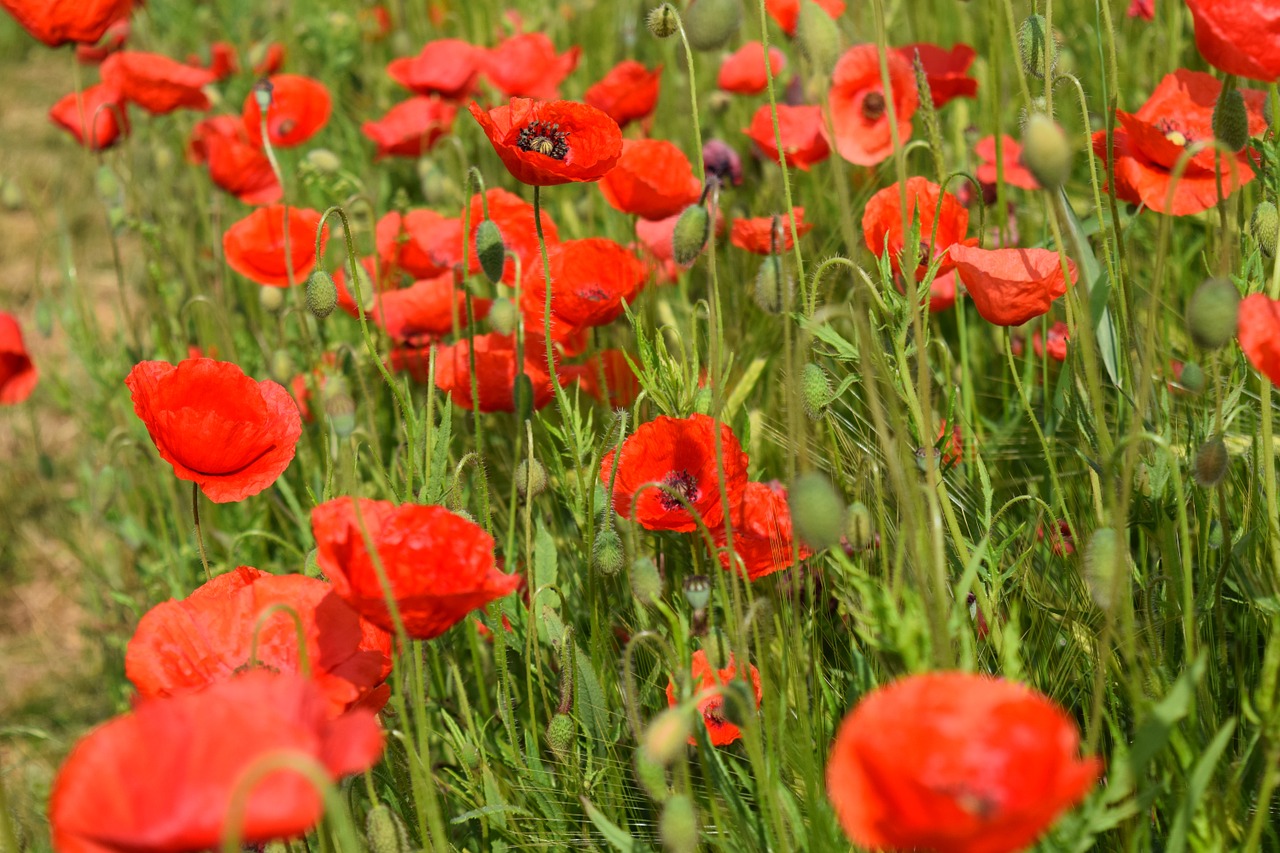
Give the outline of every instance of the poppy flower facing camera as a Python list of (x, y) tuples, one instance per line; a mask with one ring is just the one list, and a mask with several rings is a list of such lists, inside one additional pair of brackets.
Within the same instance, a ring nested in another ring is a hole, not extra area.
[[(741, 731), (738, 725), (728, 721), (723, 713), (725, 700), (722, 693), (702, 699), (697, 705), (708, 732), (710, 742), (716, 747), (729, 745), (741, 737)], [(727, 685), (737, 678), (737, 665), (731, 653), (726, 666), (717, 670), (711, 665), (704, 650), (700, 649), (693, 652), (691, 662), (691, 674), (695, 693)], [(748, 671), (752, 698), (757, 709), (762, 699), (762, 692), (758, 669), (753, 665), (749, 665)], [(676, 686), (672, 679), (666, 689), (669, 706), (677, 705)], [(691, 745), (697, 745), (697, 739), (692, 734), (687, 741)]]
[(875, 45), (864, 44), (852, 47), (841, 56), (834, 69), (830, 98), (836, 150), (846, 160), (860, 166), (874, 166), (888, 158), (893, 150), (893, 132), (890, 124), (888, 105), (891, 97), (897, 126), (898, 144), (905, 145), (912, 135), (912, 118), (918, 105), (918, 100), (911, 63), (899, 53), (891, 52), (885, 56), (889, 72), (890, 90), (886, 92), (882, 82), (879, 56)]
[[(326, 87), (317, 80), (300, 75), (283, 74), (270, 77), (271, 100), (267, 117), (267, 132), (272, 145), (278, 147), (294, 147), (307, 141), (327, 124), (332, 110), (332, 100)], [(245, 129), (253, 145), (262, 146), (262, 115), (256, 94), (252, 91), (246, 96), (242, 113)]]
[[(230, 227), (224, 234), (223, 247), (227, 263), (232, 269), (253, 281), (266, 286), (287, 287), (290, 283), (290, 269), (294, 284), (302, 282), (314, 267), (316, 258), (315, 236), (322, 215), (314, 210), (288, 207), (288, 256), (286, 260), (285, 231), (285, 205), (275, 204), (259, 209)], [(328, 227), (326, 223), (321, 238), (321, 251), (327, 241)]]
[(602, 111), (584, 104), (565, 101), (536, 101), (525, 98), (512, 98), (508, 105), (486, 111), (473, 101), (469, 108), (505, 166), (517, 180), (529, 185), (546, 186), (575, 182), (595, 182), (613, 168), (622, 152), (622, 136), (617, 123)]

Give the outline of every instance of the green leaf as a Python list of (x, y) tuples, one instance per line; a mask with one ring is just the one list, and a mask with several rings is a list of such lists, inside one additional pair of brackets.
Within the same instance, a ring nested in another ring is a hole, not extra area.
[(1153, 706), (1136, 733), (1129, 757), (1130, 766), (1135, 779), (1142, 779), (1148, 763), (1166, 744), (1174, 726), (1190, 712), (1196, 687), (1203, 676), (1207, 666), (1205, 656), (1201, 653), (1191, 667), (1185, 670), (1162, 700)]
[(1191, 774), (1185, 797), (1173, 821), (1166, 853), (1181, 853), (1186, 845), (1189, 827), (1212, 776), (1214, 770), (1234, 731), (1236, 721), (1233, 717), (1223, 725), (1197, 762)]
[(623, 853), (635, 853), (647, 849), (642, 846), (626, 831), (611, 821), (590, 802), (586, 797), (582, 797), (581, 801), (588, 818), (612, 848)]
[(727, 422), (741, 406), (755, 386), (768, 360), (764, 358), (756, 358), (751, 363), (723, 405), (721, 413), (721, 419)]
[(557, 556), (555, 542), (542, 520), (538, 520), (534, 546), (534, 568), (535, 592), (557, 582)]

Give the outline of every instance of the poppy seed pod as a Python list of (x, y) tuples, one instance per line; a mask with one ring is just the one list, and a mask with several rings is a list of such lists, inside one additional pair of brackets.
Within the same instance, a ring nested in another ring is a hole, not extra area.
[(489, 327), (495, 332), (504, 335), (511, 335), (515, 330), (518, 321), (519, 313), (513, 301), (507, 298), (495, 299), (490, 307), (488, 318)]
[(755, 278), (753, 294), (754, 301), (765, 312), (775, 314), (781, 312), (786, 303), (790, 286), (790, 281), (782, 267), (782, 260), (774, 254), (764, 258)]
[(715, 50), (723, 46), (739, 28), (742, 20), (742, 11), (741, 0), (700, 0), (687, 10), (684, 22), (685, 34), (691, 47), (701, 51)]
[(1226, 475), (1229, 467), (1229, 456), (1224, 442), (1221, 436), (1214, 436), (1200, 446), (1195, 456), (1193, 466), (1193, 476), (1198, 485), (1206, 489), (1212, 489), (1222, 482)]
[(575, 726), (572, 717), (566, 713), (557, 713), (552, 718), (546, 730), (545, 734), (547, 745), (558, 761), (565, 763), (570, 756), (575, 737)]
[(284, 290), (274, 287), (262, 287), (259, 292), (260, 304), (263, 309), (272, 314), (276, 313), (282, 309), (284, 304)]
[(1109, 610), (1113, 603), (1112, 588), (1121, 544), (1116, 529), (1108, 527), (1103, 527), (1096, 530), (1092, 536), (1085, 551), (1084, 564), (1085, 579), (1094, 602), (1103, 610)]
[(663, 589), (663, 580), (654, 560), (647, 556), (641, 556), (631, 563), (629, 578), (632, 592), (636, 599), (647, 606), (657, 602), (661, 597)]
[(308, 278), (305, 291), (307, 307), (317, 319), (324, 319), (328, 317), (337, 305), (338, 293), (336, 285), (331, 275), (325, 271), (316, 269)]
[(482, 270), (490, 282), (496, 284), (502, 280), (506, 257), (506, 249), (500, 229), (493, 220), (486, 219), (477, 226), (475, 237), (475, 246)]
[(676, 33), (678, 29), (678, 14), (673, 6), (669, 3), (665, 3), (649, 11), (646, 22), (648, 29), (657, 38), (668, 38)]
[(1280, 216), (1274, 203), (1270, 201), (1262, 201), (1256, 206), (1250, 219), (1249, 228), (1251, 235), (1268, 258), (1276, 256), (1277, 243), (1280, 238)]
[(1220, 348), (1228, 343), (1236, 333), (1240, 301), (1240, 297), (1235, 285), (1228, 280), (1219, 278), (1211, 278), (1202, 283), (1193, 294), (1187, 308), (1187, 318), (1188, 330), (1194, 342), (1202, 348), (1212, 350)]
[(818, 73), (826, 74), (831, 71), (840, 53), (840, 34), (835, 22), (830, 14), (812, 0), (801, 0), (796, 29), (796, 39), (799, 49)]
[(270, 373), (273, 379), (283, 385), (291, 380), (296, 372), (296, 367), (292, 358), (287, 350), (277, 349), (272, 354), (270, 360)]
[(608, 576), (614, 575), (622, 568), (624, 561), (624, 553), (621, 540), (617, 533), (610, 525), (598, 531), (592, 549), (592, 562), (595, 568), (601, 573)]
[(703, 575), (694, 575), (687, 578), (684, 584), (684, 595), (689, 606), (694, 610), (700, 611), (706, 607), (709, 601), (711, 589), (710, 577)]
[(789, 496), (793, 524), (801, 539), (814, 548), (821, 549), (838, 543), (844, 530), (845, 505), (828, 480), (822, 474), (813, 473), (800, 476), (791, 486)]
[(1045, 61), (1047, 41), (1047, 22), (1043, 16), (1035, 14), (1023, 21), (1018, 32), (1018, 45), (1020, 57), (1025, 72), (1039, 79), (1045, 78)]
[(1179, 379), (1179, 383), (1184, 389), (1193, 394), (1198, 394), (1205, 388), (1205, 375), (1201, 366), (1195, 362), (1186, 362), (1183, 367)]
[(664, 710), (654, 716), (645, 731), (640, 748), (643, 758), (664, 767), (670, 765), (678, 756), (685, 746), (690, 733), (692, 720), (688, 708), (680, 705), (676, 705)]
[(1071, 147), (1061, 127), (1044, 113), (1035, 113), (1029, 118), (1023, 131), (1022, 142), (1022, 163), (1044, 189), (1054, 190), (1060, 188), (1070, 176), (1072, 156)]
[(1220, 92), (1212, 114), (1212, 126), (1215, 138), (1232, 151), (1238, 152), (1244, 149), (1249, 140), (1249, 119), (1242, 94), (1233, 86), (1223, 86)]
[(664, 805), (659, 824), (659, 833), (665, 849), (674, 853), (694, 853), (698, 848), (699, 835), (696, 817), (693, 805), (689, 798), (682, 794), (676, 794), (668, 799)]
[(407, 830), (401, 818), (386, 804), (378, 804), (369, 811), (366, 817), (366, 838), (370, 853), (409, 853), (413, 848), (409, 842)]
[(694, 204), (684, 210), (677, 221), (672, 236), (673, 257), (676, 263), (683, 266), (691, 263), (700, 255), (708, 240), (710, 231), (710, 215), (702, 204)]
[(825, 370), (817, 364), (810, 362), (804, 366), (801, 376), (801, 390), (803, 403), (807, 416), (812, 420), (819, 420), (825, 412), (832, 399), (832, 388), (830, 380)]

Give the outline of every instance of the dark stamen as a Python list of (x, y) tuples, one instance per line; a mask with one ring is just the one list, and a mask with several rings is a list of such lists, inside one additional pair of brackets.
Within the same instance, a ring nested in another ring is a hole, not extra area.
[(885, 114), (886, 104), (883, 94), (876, 92), (870, 92), (863, 100), (861, 111), (864, 118), (870, 121), (875, 121), (879, 119)]
[(577, 290), (577, 295), (584, 299), (595, 302), (604, 302), (610, 299), (609, 293), (602, 287), (598, 285), (593, 284), (582, 287)]
[[(695, 503), (700, 495), (696, 479), (687, 471), (682, 470), (669, 473), (666, 478), (662, 481), (662, 485), (684, 497), (689, 504)], [(684, 507), (682, 503), (675, 497), (664, 490), (659, 494), (659, 500), (664, 510), (669, 511)]]
[(559, 131), (559, 124), (550, 124), (535, 120), (520, 131), (517, 141), (517, 147), (523, 151), (532, 151), (562, 161), (566, 156), (569, 150), (566, 141), (569, 131)]

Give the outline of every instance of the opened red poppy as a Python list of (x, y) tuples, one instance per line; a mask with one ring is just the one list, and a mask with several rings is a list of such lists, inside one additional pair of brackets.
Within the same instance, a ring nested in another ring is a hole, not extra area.
[[(777, 481), (767, 483), (750, 482), (746, 485), (740, 511), (740, 518), (735, 517), (733, 527), (733, 557), (728, 551), (726, 534), (723, 525), (712, 531), (719, 551), (718, 557), (723, 568), (737, 566), (753, 581), (789, 567), (795, 563), (793, 528), (786, 487)], [(799, 559), (805, 559), (812, 555), (813, 551), (802, 543), (798, 545)]]
[(918, 53), (925, 72), (934, 107), (938, 109), (956, 97), (975, 98), (977, 93), (978, 81), (966, 75), (976, 56), (976, 51), (968, 44), (958, 43), (948, 50), (930, 43), (917, 43), (898, 48), (894, 51), (912, 65)]
[(1185, 0), (1193, 18), (1197, 48), (1207, 62), (1225, 73), (1269, 83), (1280, 80), (1280, 6), (1270, 0)]
[(923, 280), (931, 263), (942, 256), (939, 275), (952, 270), (954, 261), (946, 251), (957, 244), (976, 245), (976, 239), (965, 240), (969, 217), (968, 211), (951, 193), (922, 177), (911, 177), (906, 183), (907, 221), (903, 220), (900, 188), (897, 183), (878, 191), (867, 203), (863, 211), (862, 228), (868, 249), (879, 258), (887, 251), (894, 275), (902, 274), (901, 262), (910, 221), (919, 220), (918, 262), (915, 273), (917, 282)]
[[(472, 344), (465, 337), (450, 345), (437, 345), (436, 387), (445, 392), (454, 404), (468, 410), (475, 408), (482, 412), (515, 412), (514, 397), (519, 360), (514, 336), (491, 332), (474, 336), (477, 385), (479, 406), (472, 397), (470, 357)], [(552, 400), (553, 390), (547, 368), (544, 345), (540, 339), (540, 331), (534, 329), (525, 341), (525, 354), (522, 370), (530, 379), (532, 390), (532, 407), (536, 410), (546, 406)], [(428, 382), (429, 349), (400, 348), (392, 352), (392, 367), (405, 371), (419, 381)], [(570, 375), (562, 371), (557, 371), (561, 385), (570, 380)]]
[(202, 87), (216, 82), (216, 75), (209, 70), (190, 66), (159, 54), (125, 50), (110, 55), (101, 65), (102, 82), (117, 91), (121, 98), (154, 115), (166, 114), (181, 108), (208, 110), (210, 102)]
[[(223, 249), (227, 263), (233, 270), (262, 285), (288, 287), (290, 268), (294, 283), (301, 283), (314, 267), (316, 258), (315, 236), (321, 220), (321, 214), (314, 210), (288, 207), (288, 255), (286, 260), (285, 237), (285, 205), (274, 204), (255, 211), (229, 228), (223, 238)], [(321, 250), (327, 241), (329, 226), (326, 222), (321, 239)]]
[[(758, 94), (766, 90), (768, 81), (766, 74), (764, 46), (761, 42), (754, 41), (748, 43), (722, 61), (717, 80), (718, 87), (724, 91), (747, 95)], [(769, 53), (769, 70), (775, 79), (786, 66), (786, 56), (779, 50), (770, 46)]]
[[(806, 171), (813, 165), (826, 159), (830, 153), (830, 146), (820, 107), (816, 106), (790, 106), (779, 103), (777, 107), (780, 135), (786, 164)], [(779, 155), (771, 110), (768, 105), (762, 105), (755, 113), (749, 127), (744, 131), (755, 143), (768, 160), (779, 162)]]
[(954, 672), (940, 672), (907, 677), (869, 693), (841, 724), (833, 745), (827, 772), (828, 795), (844, 830), (857, 845), (868, 848), (902, 850), (920, 849), (949, 853), (1011, 853), (1029, 847), (1062, 813), (1080, 801), (1097, 780), (1102, 765), (1097, 758), (1078, 758), (1079, 736), (1075, 722), (1047, 698), (1020, 684), (985, 676)]
[[(1217, 204), (1219, 179), (1224, 197), (1255, 178), (1248, 148), (1233, 157), (1225, 157), (1210, 145), (1191, 158), (1173, 190), (1172, 205), (1169, 200), (1173, 169), (1191, 144), (1213, 141), (1212, 115), (1223, 84), (1209, 74), (1180, 69), (1164, 77), (1151, 96), (1136, 113), (1115, 112), (1121, 126), (1114, 133), (1115, 159), (1114, 190), (1118, 198), (1164, 213), (1178, 216), (1199, 213)], [(1246, 106), (1249, 136), (1261, 135), (1268, 127), (1263, 112), (1265, 93), (1239, 90)], [(1106, 162), (1106, 133), (1100, 130), (1093, 135), (1094, 153)]]
[[(579, 384), (582, 389), (596, 399), (607, 404), (612, 408), (627, 408), (635, 402), (641, 390), (639, 380), (622, 350), (614, 349), (606, 349), (587, 360), (579, 377)], [(605, 385), (608, 390), (607, 400), (604, 391)]]
[(362, 133), (377, 145), (376, 160), (389, 156), (419, 157), (431, 150), (439, 139), (450, 131), (457, 111), (454, 105), (435, 98), (415, 97), (391, 108), (381, 120), (362, 123)]
[(188, 148), (189, 159), (198, 164), (207, 164), (210, 177), (215, 185), (234, 195), (245, 204), (256, 205), (271, 204), (280, 200), (283, 190), (264, 151), (250, 143), (242, 121), (237, 116), (220, 116), (203, 120), (194, 126)]
[(237, 52), (233, 45), (224, 41), (217, 41), (209, 46), (207, 63), (202, 62), (201, 57), (197, 54), (190, 54), (187, 58), (187, 64), (198, 67), (204, 67), (213, 73), (218, 82), (226, 79), (239, 70), (239, 62)]
[(125, 105), (118, 92), (106, 84), (99, 84), (88, 88), (78, 94), (74, 92), (63, 97), (50, 109), (49, 116), (52, 121), (70, 132), (81, 145), (87, 145), (91, 151), (106, 150), (129, 133), (129, 123)]
[(195, 482), (209, 499), (218, 503), (238, 501), (270, 487), (291, 462), (302, 430), (298, 410), (285, 388), (270, 380), (258, 382), (246, 376), (236, 364), (204, 358), (182, 360), (177, 366), (159, 361), (143, 361), (134, 367), (125, 381), (131, 392), (135, 413), (142, 420), (162, 459), (171, 464), (178, 479)]
[[(1047, 313), (1054, 299), (1064, 295), (1068, 287), (1058, 253), (1043, 249), (985, 249), (958, 244), (949, 248), (949, 257), (980, 315), (995, 325), (1016, 326)], [(1071, 283), (1075, 284), (1077, 273), (1074, 264), (1067, 260)]]
[[(606, 488), (613, 484), (612, 504), (619, 516), (632, 519), (646, 529), (688, 532), (699, 528), (694, 515), (685, 508), (685, 501), (708, 528), (715, 528), (740, 506), (747, 483), (747, 457), (731, 428), (700, 413), (686, 418), (660, 417), (639, 427), (624, 443), (618, 459), (611, 450), (602, 462), (601, 481)], [(719, 432), (728, 507), (721, 502), (714, 433), (717, 428)]]
[[(101, 38), (95, 43), (78, 43), (75, 49), (77, 62), (88, 65), (98, 65), (110, 55), (122, 49), (130, 34), (131, 26), (128, 18), (124, 17), (117, 20), (109, 25)], [(4, 6), (3, 0), (0, 0), (0, 7)]]
[[(416, 281), (407, 287), (389, 290), (383, 293), (372, 309), (372, 318), (395, 340), (417, 343), (427, 341), (467, 326), (466, 293), (459, 285), (452, 270), (435, 277)], [(491, 299), (472, 297), (473, 318), (478, 321), (487, 316), (491, 305)]]
[(1154, 19), (1154, 0), (1132, 0), (1126, 14), (1129, 18), (1137, 17), (1149, 22)]
[[(766, 10), (788, 36), (795, 36), (800, 8), (802, 0), (765, 0)], [(846, 6), (845, 0), (815, 0), (818, 6), (825, 11), (834, 19), (844, 13)]]
[[(548, 253), (552, 287), (552, 312), (555, 318), (573, 327), (588, 327), (606, 325), (621, 315), (623, 301), (632, 302), (648, 277), (648, 266), (627, 249), (605, 237), (563, 242)], [(530, 272), (522, 297), (540, 317), (545, 305), (546, 281), (540, 265)]]
[(1255, 293), (1245, 298), (1240, 304), (1238, 316), (1238, 340), (1240, 347), (1252, 365), (1275, 385), (1280, 385), (1280, 301), (1272, 300), (1262, 293)]
[[(776, 215), (769, 217), (762, 217), (733, 220), (729, 239), (733, 245), (753, 253), (762, 255), (779, 254), (792, 250), (794, 243), (791, 226), (790, 217), (783, 215)], [(792, 211), (795, 221), (796, 231), (801, 237), (813, 229), (813, 224), (804, 221), (804, 207), (795, 207)]]
[(552, 100), (558, 97), (558, 85), (576, 68), (581, 51), (576, 45), (563, 54), (557, 54), (553, 44), (548, 36), (540, 32), (515, 34), (487, 52), (483, 64), (483, 71), (488, 80), (506, 97)]
[(616, 166), (600, 180), (599, 186), (607, 202), (617, 210), (651, 220), (657, 220), (678, 214), (698, 200), (703, 187), (694, 174), (689, 160), (679, 148), (665, 139), (624, 140)]
[(260, 77), (267, 76), (277, 73), (283, 66), (285, 58), (285, 48), (278, 42), (271, 42), (266, 44), (258, 43), (250, 53), (250, 59), (257, 57), (253, 65), (253, 72)]
[(26, 349), (21, 329), (15, 316), (0, 310), (0, 404), (14, 404), (22, 402), (27, 399), (37, 383), (37, 371)]
[(469, 95), (485, 62), (485, 50), (465, 41), (454, 39), (441, 39), (428, 42), (415, 57), (393, 59), (387, 66), (387, 74), (399, 84), (419, 95), (437, 95), (449, 99), (460, 99)]
[(92, 44), (98, 42), (113, 23), (128, 16), (133, 4), (132, 0), (0, 0), (0, 7), (6, 11), (30, 34), (50, 47), (57, 47), (69, 42)]
[(473, 101), (469, 111), (481, 126), (503, 163), (515, 178), (525, 184), (543, 186), (598, 180), (614, 167), (622, 151), (621, 132), (616, 122), (598, 109), (580, 103), (564, 101), (539, 102), (523, 98), (513, 98), (508, 105), (486, 111)]
[[(726, 720), (723, 713), (724, 695), (717, 693), (698, 701), (698, 708), (708, 732), (710, 742), (715, 746), (724, 746), (732, 743), (741, 737), (740, 727)], [(694, 694), (731, 684), (738, 676), (736, 663), (731, 653), (724, 668), (716, 670), (708, 660), (704, 650), (700, 649), (693, 652), (691, 660), (691, 674)], [(754, 665), (749, 665), (747, 674), (757, 709), (760, 705), (762, 693), (758, 671)], [(669, 682), (666, 690), (669, 706), (674, 706), (678, 703), (675, 682), (673, 678)], [(688, 740), (689, 744), (696, 745), (698, 739), (691, 735)]]
[[(267, 117), (267, 132), (271, 144), (276, 147), (293, 147), (306, 142), (328, 123), (332, 109), (332, 100), (326, 87), (320, 81), (304, 76), (289, 74), (278, 74), (267, 79), (271, 89), (271, 100)], [(242, 112), (245, 128), (252, 143), (260, 146), (262, 142), (262, 120), (261, 111), (256, 94), (252, 91), (246, 96)]]
[(599, 81), (587, 89), (583, 99), (585, 103), (602, 111), (622, 127), (633, 121), (647, 119), (652, 115), (658, 99), (662, 69), (661, 64), (651, 71), (641, 63), (634, 60), (622, 60)]
[(429, 640), (441, 635), (471, 611), (514, 591), (521, 584), (521, 576), (503, 574), (496, 568), (493, 539), (482, 527), (440, 506), (409, 504), (399, 506), (387, 501), (341, 497), (316, 506), (311, 515), (320, 566), (338, 594), (367, 619), (390, 631), (396, 630), (387, 605), (387, 596), (364, 537), (366, 532), (386, 578), (406, 632), (413, 639)]
[[(391, 639), (389, 633), (365, 620), (335, 594), (329, 583), (302, 575), (272, 575), (244, 565), (203, 584), (182, 601), (172, 599), (153, 608), (142, 617), (125, 653), (126, 675), (144, 698), (171, 696), (197, 690), (231, 678), (248, 668), (307, 676), (319, 685), (328, 703), (329, 715), (336, 717), (356, 705), (378, 711), (390, 693), (383, 684), (391, 671)], [(297, 615), (305, 641), (306, 670), (298, 645)], [(273, 607), (276, 611), (262, 618)]]
[[(332, 780), (372, 768), (382, 755), (383, 736), (373, 711), (359, 708), (337, 718), (330, 718), (327, 699), (316, 683), (292, 674), (278, 674), (258, 670), (209, 686), (205, 691), (162, 699), (143, 699), (130, 713), (114, 718), (78, 741), (54, 781), (49, 810), (54, 848), (65, 853), (162, 853), (217, 849), (222, 845), (232, 800), (247, 773), (274, 755), (298, 755), (317, 763)], [(259, 846), (271, 840), (297, 837), (312, 828), (324, 814), (324, 800), (311, 781), (296, 771), (281, 769), (265, 774), (249, 793), (240, 825), (244, 844)]]
[(1068, 325), (1061, 321), (1056, 321), (1051, 326), (1047, 336), (1043, 336), (1039, 328), (1032, 333), (1032, 345), (1033, 351), (1037, 357), (1043, 357), (1047, 351), (1049, 357), (1058, 362), (1062, 362), (1066, 360), (1070, 337)]
[(989, 136), (979, 141), (975, 147), (975, 153), (981, 161), (976, 169), (976, 177), (981, 184), (995, 185), (1001, 176), (1006, 184), (1028, 190), (1036, 190), (1040, 188), (1034, 177), (1021, 163), (1021, 145), (1009, 136), (1003, 134), (1000, 138), (1000, 158), (999, 169), (997, 163), (996, 140), (994, 136)]
[(875, 45), (863, 44), (852, 47), (841, 56), (835, 67), (830, 95), (830, 102), (836, 149), (844, 159), (857, 165), (874, 166), (888, 158), (893, 152), (893, 131), (889, 121), (888, 98), (892, 98), (899, 144), (905, 145), (912, 135), (912, 118), (919, 103), (911, 63), (895, 52), (888, 53), (886, 59), (889, 72), (890, 90), (887, 94), (882, 83), (878, 51)]

